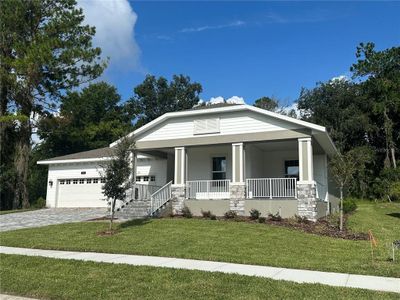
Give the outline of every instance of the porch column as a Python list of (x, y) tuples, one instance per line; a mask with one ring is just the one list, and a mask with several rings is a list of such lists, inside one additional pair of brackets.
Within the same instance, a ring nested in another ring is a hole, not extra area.
[(314, 180), (313, 167), (313, 159), (312, 142), (311, 138), (299, 138), (298, 141), (299, 167), (299, 180), (297, 183), (298, 212), (298, 215), (306, 218), (312, 221), (316, 221), (318, 213), (317, 210), (316, 185)]
[(244, 148), (243, 143), (232, 143), (232, 181), (230, 184), (230, 210), (235, 211), (239, 215), (244, 215), (245, 195), (244, 169)]
[(175, 147), (175, 154), (174, 177), (174, 183), (171, 188), (172, 196), (172, 213), (177, 215), (181, 214), (184, 206), (185, 194), (186, 172), (186, 151), (185, 147)]
[(134, 185), (135, 183), (136, 185), (137, 179), (137, 153), (135, 152), (133, 152), (132, 155), (133, 173), (132, 180)]
[(299, 166), (299, 180), (302, 182), (312, 182), (314, 181), (313, 170), (313, 152), (312, 147), (311, 138), (300, 138), (298, 140)]

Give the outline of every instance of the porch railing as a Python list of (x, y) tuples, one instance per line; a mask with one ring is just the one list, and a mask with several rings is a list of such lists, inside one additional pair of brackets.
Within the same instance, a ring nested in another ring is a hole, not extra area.
[(189, 199), (228, 199), (230, 196), (230, 192), (229, 188), (230, 180), (229, 179), (225, 180), (206, 180), (186, 181), (186, 198)]
[(147, 200), (151, 199), (151, 195), (155, 192), (161, 188), (161, 186), (154, 185), (142, 184), (136, 183), (129, 192), (127, 196), (129, 200)]
[(252, 198), (297, 198), (297, 189), (296, 178), (258, 178), (254, 179), (246, 179), (246, 197), (251, 199)]
[(153, 214), (170, 200), (172, 196), (171, 186), (172, 184), (172, 180), (151, 195), (151, 209), (150, 214), (152, 215)]

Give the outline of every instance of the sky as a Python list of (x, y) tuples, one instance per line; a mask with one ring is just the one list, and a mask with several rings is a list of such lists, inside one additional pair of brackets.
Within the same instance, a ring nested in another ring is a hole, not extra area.
[(109, 66), (100, 79), (115, 85), (125, 101), (132, 96), (134, 87), (142, 82), (147, 74), (172, 78), (172, 74), (184, 74), (203, 85), (202, 100), (209, 101), (219, 97), (226, 99), (243, 99), (249, 105), (262, 96), (276, 97), (284, 105), (291, 105), (298, 97), (302, 87), (313, 88), (317, 82), (326, 81), (339, 76), (350, 76), (349, 67), (356, 61), (355, 52), (359, 42), (374, 42), (378, 50), (400, 45), (400, 2), (203, 2), (142, 2), (123, 0), (78, 0), (78, 4), (84, 9), (85, 21), (98, 29), (93, 44), (102, 48), (104, 57), (110, 57)]

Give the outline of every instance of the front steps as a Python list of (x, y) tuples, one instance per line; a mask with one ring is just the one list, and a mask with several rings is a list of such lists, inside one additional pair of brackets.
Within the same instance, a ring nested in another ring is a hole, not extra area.
[(145, 218), (149, 217), (151, 203), (149, 198), (149, 200), (131, 200), (123, 205), (115, 211), (115, 216), (119, 219), (125, 219), (129, 220), (132, 219)]

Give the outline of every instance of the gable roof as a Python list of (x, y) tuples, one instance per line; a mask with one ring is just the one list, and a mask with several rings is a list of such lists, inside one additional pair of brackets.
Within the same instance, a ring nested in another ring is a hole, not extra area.
[(83, 162), (86, 161), (86, 162), (102, 160), (106, 160), (111, 158), (113, 154), (113, 149), (109, 147), (103, 147), (105, 148), (100, 148), (92, 150), (75, 153), (56, 157), (39, 161), (36, 163), (41, 164), (46, 164), (61, 163), (67, 160), (69, 161), (72, 160), (78, 160)]

